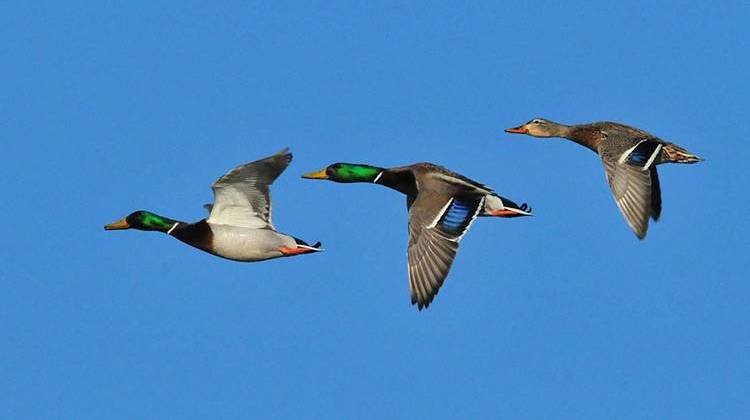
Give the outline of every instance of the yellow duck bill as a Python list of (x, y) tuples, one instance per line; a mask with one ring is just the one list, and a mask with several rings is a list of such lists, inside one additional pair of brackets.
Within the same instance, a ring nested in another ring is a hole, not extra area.
[(106, 225), (105, 225), (104, 229), (107, 230), (120, 230), (129, 229), (130, 227), (129, 223), (127, 222), (126, 218), (124, 218), (119, 220)]
[(325, 168), (318, 171), (307, 173), (303, 175), (302, 174), (302, 178), (311, 179), (327, 179), (329, 178), (326, 172)]

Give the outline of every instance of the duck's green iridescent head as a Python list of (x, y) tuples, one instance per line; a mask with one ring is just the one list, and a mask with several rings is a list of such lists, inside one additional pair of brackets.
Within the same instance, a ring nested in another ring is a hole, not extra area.
[(341, 163), (335, 163), (319, 171), (305, 174), (302, 178), (311, 179), (323, 179), (343, 183), (368, 182), (372, 184), (385, 169), (363, 164)]
[(141, 210), (132, 213), (126, 217), (115, 222), (109, 224), (105, 226), (105, 230), (116, 230), (133, 229), (149, 231), (156, 231), (167, 232), (174, 227), (177, 221), (160, 216), (150, 212)]

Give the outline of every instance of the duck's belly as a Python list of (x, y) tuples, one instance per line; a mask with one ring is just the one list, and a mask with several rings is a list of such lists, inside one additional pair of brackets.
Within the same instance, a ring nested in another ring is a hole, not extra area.
[(219, 225), (212, 225), (211, 229), (213, 233), (211, 252), (218, 256), (239, 261), (259, 261), (284, 256), (278, 249), (282, 247), (294, 247), (295, 244), (293, 239), (266, 229), (255, 229), (241, 228)]

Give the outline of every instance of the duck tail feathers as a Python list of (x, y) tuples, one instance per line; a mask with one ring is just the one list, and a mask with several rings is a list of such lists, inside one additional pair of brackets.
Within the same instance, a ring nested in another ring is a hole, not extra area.
[(299, 239), (300, 238), (293, 237), (298, 247), (301, 248), (308, 249), (312, 251), (323, 251), (322, 247), (321, 249), (322, 243), (319, 241), (315, 243), (315, 244), (311, 246), (303, 240)]
[(484, 207), (478, 216), (491, 217), (509, 217), (532, 216), (531, 209), (526, 203), (519, 205), (513, 201), (495, 194), (485, 196), (485, 200)]
[(689, 152), (685, 149), (671, 143), (663, 145), (662, 152), (662, 162), (668, 162), (690, 164), (700, 162), (704, 160), (704, 159), (696, 155)]

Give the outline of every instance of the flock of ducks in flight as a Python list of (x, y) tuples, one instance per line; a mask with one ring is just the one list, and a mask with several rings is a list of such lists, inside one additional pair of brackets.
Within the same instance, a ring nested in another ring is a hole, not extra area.
[[(319, 171), (306, 174), (302, 178), (326, 180), (341, 183), (375, 183), (405, 194), (408, 213), (408, 276), (412, 302), (420, 310), (430, 305), (447, 276), (461, 240), (477, 217), (510, 217), (531, 216), (531, 209), (525, 204), (519, 205), (480, 183), (432, 163), (418, 163), (402, 167), (384, 168), (362, 164), (334, 163)], [(272, 223), (269, 187), (291, 162), (292, 154), (286, 148), (275, 155), (237, 167), (213, 183), (214, 203), (205, 206), (210, 216), (195, 223), (188, 223), (163, 217), (147, 211), (137, 211), (104, 227), (108, 230), (132, 229), (163, 232), (183, 242), (214, 255), (236, 261), (257, 261), (322, 251), (320, 242), (311, 245), (297, 238), (278, 232)], [(569, 126), (538, 118), (505, 132), (544, 138), (557, 137), (569, 139), (597, 153), (603, 162), (607, 180), (620, 210), (638, 239), (645, 239), (649, 219), (658, 220), (661, 213), (661, 190), (656, 166), (663, 163), (696, 163), (703, 159), (674, 144), (664, 141), (640, 129), (613, 122), (599, 122)]]

